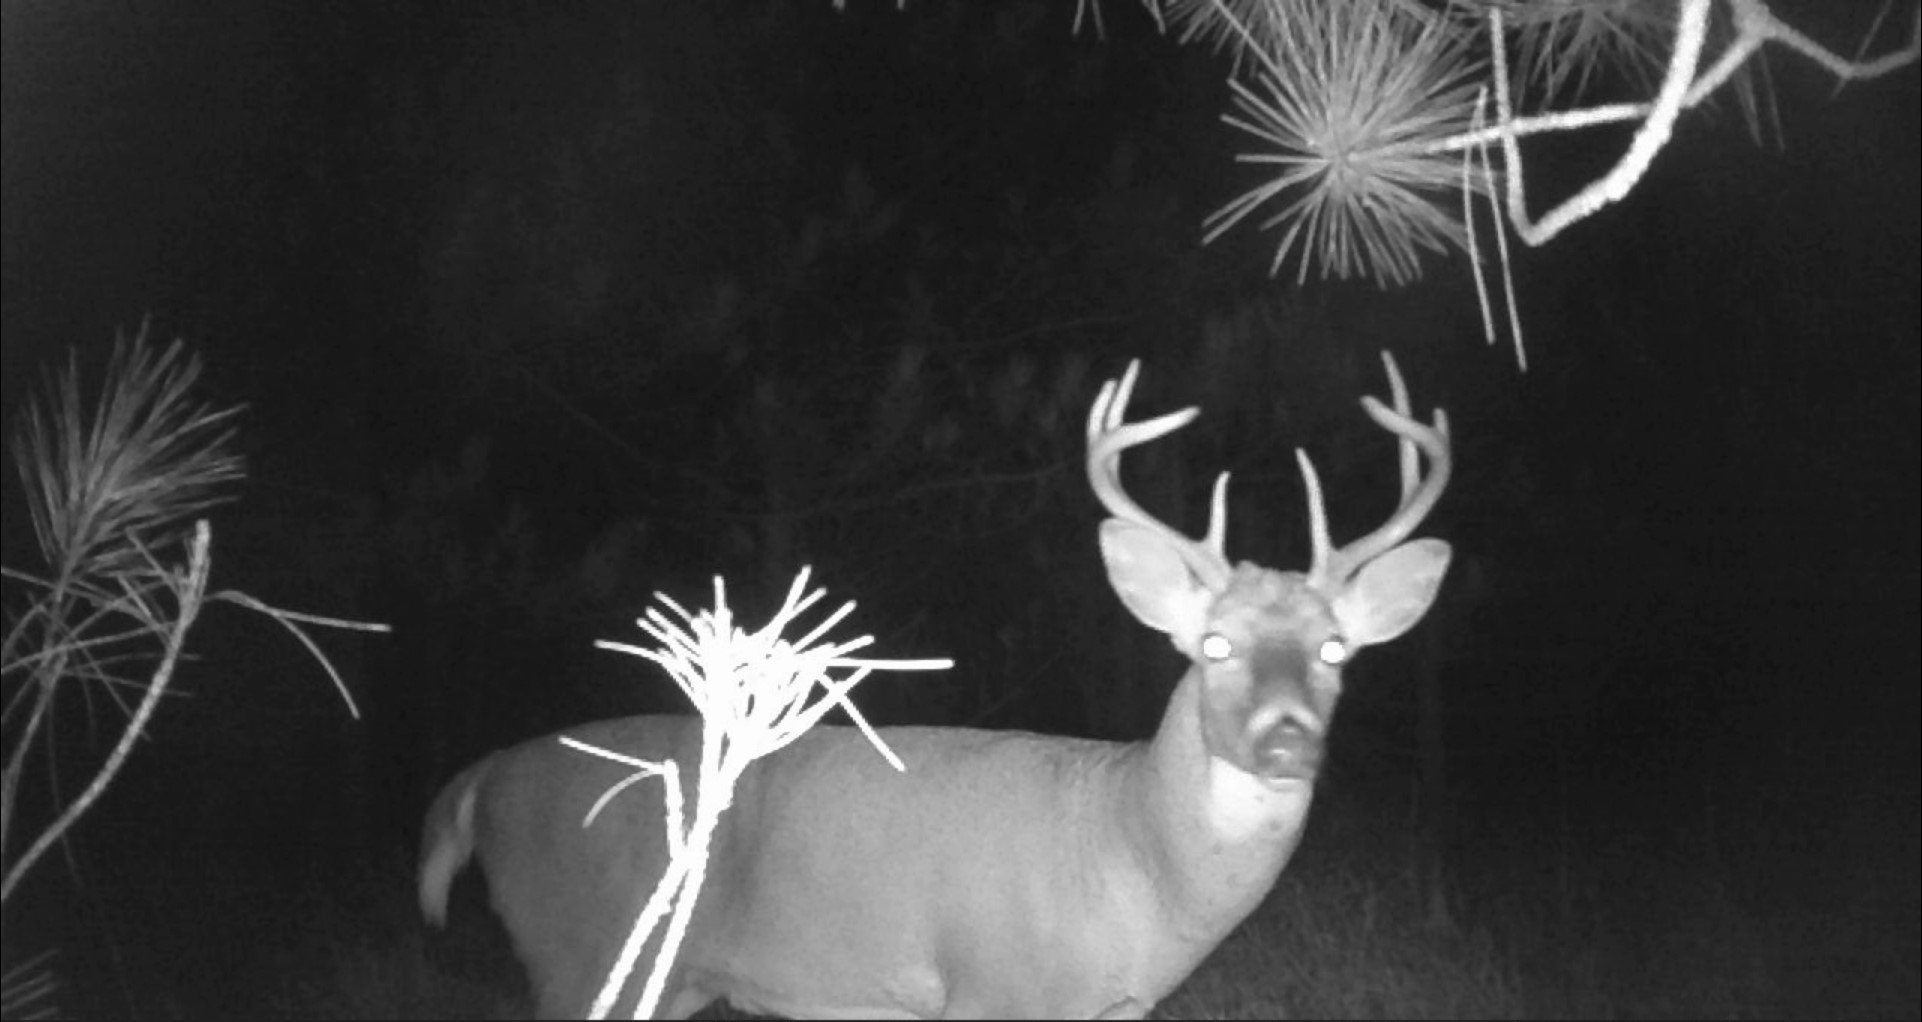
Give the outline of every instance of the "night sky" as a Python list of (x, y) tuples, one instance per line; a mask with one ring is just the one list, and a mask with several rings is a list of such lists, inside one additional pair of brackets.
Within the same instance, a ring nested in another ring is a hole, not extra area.
[[(1106, 40), (1070, 35), (1070, 3), (745, 3), (5, 3), (3, 407), (7, 422), (71, 347), (95, 376), (118, 331), (184, 339), (205, 362), (204, 397), (235, 405), (250, 477), (214, 516), (214, 582), (289, 608), (393, 624), (392, 636), (323, 635), (364, 715), (352, 723), (320, 672), (271, 622), (225, 607), (199, 625), (179, 685), (124, 777), (74, 834), (76, 865), (50, 858), (7, 911), (7, 960), (55, 944), (75, 1014), (426, 1014), (468, 1010), (435, 1000), (305, 998), (342, 980), (311, 965), (420, 941), (408, 894), (421, 808), (450, 773), (487, 751), (584, 720), (676, 707), (665, 679), (590, 642), (641, 640), (631, 623), (655, 591), (704, 607), (717, 572), (749, 622), (769, 613), (803, 564), (885, 656), (954, 656), (955, 671), (865, 681), (858, 698), (877, 721), (1018, 728), (1119, 740), (1149, 735), (1182, 659), (1126, 615), (1103, 578), (1082, 458), (1082, 421), (1101, 381), (1144, 359), (1137, 418), (1199, 404), (1200, 421), (1127, 461), (1141, 503), (1198, 535), (1215, 471), (1233, 469), (1229, 555), (1299, 569), (1308, 545), (1295, 447), (1321, 467), (1337, 539), (1370, 529), (1394, 502), (1394, 448), (1355, 403), (1384, 389), (1377, 351), (1393, 351), (1421, 410), (1445, 406), (1455, 427), (1456, 477), (1422, 532), (1454, 544), (1455, 566), (1425, 623), (1352, 667), (1301, 866), (1425, 855), (1498, 943), (1510, 877), (1569, 863), (1605, 895), (1660, 900), (1648, 862), (1672, 865), (1754, 933), (1759, 978), (1726, 997), (1625, 991), (1620, 1013), (1916, 1015), (1918, 1010), (1918, 130), (1915, 69), (1845, 89), (1780, 52), (1768, 60), (1781, 134), (1756, 143), (1733, 102), (1687, 118), (1633, 195), (1513, 264), (1530, 366), (1485, 341), (1465, 256), (1431, 257), (1412, 287), (1267, 276), (1275, 238), (1245, 226), (1202, 248), (1201, 219), (1258, 182), (1227, 126), (1227, 59), (1158, 36), (1137, 7), (1109, 4)], [(1606, 132), (1529, 149), (1536, 210), (1611, 159), (1626, 136)], [(5, 563), (38, 568), (8, 452)], [(1862, 25), (1805, 3), (1783, 13), (1847, 53)], [(1692, 908), (1651, 906), (1641, 932), (1693, 931)], [(67, 785), (98, 743), (72, 705)]]

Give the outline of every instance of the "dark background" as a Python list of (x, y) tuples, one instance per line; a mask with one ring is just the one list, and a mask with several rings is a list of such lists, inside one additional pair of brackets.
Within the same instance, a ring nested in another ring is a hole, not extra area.
[[(1456, 426), (1457, 477), (1424, 531), (1454, 543), (1457, 563), (1430, 619), (1353, 668), (1307, 858), (1380, 854), (1342, 841), (1375, 819), (1470, 907), (1499, 897), (1521, 863), (1591, 869), (1601, 897), (1637, 898), (1645, 862), (1708, 878), (1761, 937), (1769, 975), (1744, 1004), (1753, 1013), (1916, 1014), (1918, 810), (1918, 122), (1914, 71), (1841, 91), (1803, 62), (1771, 58), (1783, 144), (1756, 146), (1732, 104), (1690, 118), (1629, 199), (1516, 262), (1531, 368), (1484, 343), (1464, 259), (1431, 260), (1425, 282), (1402, 290), (1265, 278), (1273, 238), (1243, 228), (1202, 249), (1200, 219), (1254, 183), (1224, 125), (1226, 62), (1155, 36), (1138, 10), (1111, 4), (1106, 42), (1069, 36), (1070, 5), (743, 3), (502, 4), (5, 3), (3, 392), (7, 417), (70, 346), (97, 369), (117, 330), (186, 338), (206, 361), (208, 398), (238, 404), (251, 479), (214, 521), (215, 581), (282, 606), (394, 624), (391, 637), (326, 636), (365, 714), (357, 724), (278, 628), (228, 610), (207, 616), (179, 686), (122, 780), (7, 914), (8, 957), (57, 943), (74, 1011), (173, 1015), (302, 1002), (246, 952), (330, 925), (403, 928), (419, 813), (439, 783), (479, 753), (577, 721), (674, 705), (665, 679), (589, 642), (639, 639), (631, 624), (654, 590), (703, 606), (718, 572), (746, 620), (759, 621), (804, 564), (886, 656), (955, 656), (947, 675), (878, 676), (858, 693), (874, 718), (1134, 738), (1149, 733), (1180, 661), (1126, 616), (1102, 579), (1081, 456), (1082, 419), (1101, 380), (1144, 358), (1138, 416), (1199, 403), (1202, 420), (1128, 463), (1142, 502), (1199, 533), (1213, 471), (1235, 469), (1229, 553), (1284, 568), (1303, 564), (1306, 528), (1292, 450), (1304, 446), (1324, 471), (1337, 539), (1371, 528), (1393, 502), (1393, 447), (1354, 404), (1382, 387), (1377, 351), (1394, 351), (1421, 407), (1446, 406)], [(1618, 151), (1620, 135), (1541, 145), (1531, 182), (1537, 208)], [(1861, 28), (1812, 3), (1784, 13), (1847, 53)], [(8, 490), (5, 562), (32, 564), (30, 536)], [(100, 737), (64, 731), (74, 777)], [(1645, 927), (1666, 927), (1692, 907), (1653, 905)]]

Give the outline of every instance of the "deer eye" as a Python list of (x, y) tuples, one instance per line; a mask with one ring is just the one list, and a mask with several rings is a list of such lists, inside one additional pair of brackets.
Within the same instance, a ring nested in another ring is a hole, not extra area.
[(1218, 633), (1209, 633), (1202, 638), (1200, 645), (1201, 656), (1212, 662), (1218, 662), (1226, 660), (1234, 655), (1234, 647), (1232, 642), (1224, 636)]
[(1341, 638), (1329, 638), (1322, 642), (1318, 650), (1318, 657), (1323, 664), (1331, 667), (1342, 666), (1350, 656), (1349, 646)]

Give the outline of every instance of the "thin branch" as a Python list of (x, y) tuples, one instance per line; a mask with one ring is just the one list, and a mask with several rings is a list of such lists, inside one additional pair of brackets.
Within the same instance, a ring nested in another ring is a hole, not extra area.
[(179, 612), (167, 637), (165, 649), (145, 696), (108, 757), (85, 790), (35, 840), (0, 882), (0, 902), (8, 897), (29, 868), (94, 804), (123, 767), (134, 743), (144, 731), (160, 699), (172, 679), (188, 632), (202, 605), (210, 564), (210, 529), (204, 519), (196, 523), (186, 571), (178, 580)]

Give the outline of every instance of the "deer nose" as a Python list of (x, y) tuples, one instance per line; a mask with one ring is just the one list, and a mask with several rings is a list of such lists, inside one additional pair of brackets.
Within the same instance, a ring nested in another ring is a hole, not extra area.
[(1307, 705), (1294, 704), (1284, 708), (1276, 727), (1286, 734), (1319, 743), (1322, 736), (1325, 732), (1325, 724), (1320, 715)]
[(1293, 705), (1282, 709), (1279, 716), (1267, 730), (1259, 748), (1259, 761), (1262, 775), (1271, 779), (1312, 780), (1320, 767), (1323, 754), (1323, 720), (1308, 707)]

